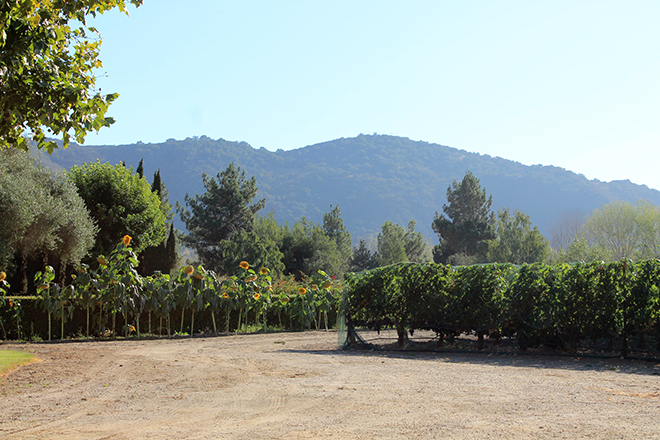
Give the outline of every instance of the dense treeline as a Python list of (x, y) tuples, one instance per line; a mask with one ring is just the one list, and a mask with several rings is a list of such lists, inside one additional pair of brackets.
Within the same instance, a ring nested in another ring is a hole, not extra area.
[(364, 325), (374, 328), (390, 325), (397, 329), (400, 345), (404, 344), (407, 334), (417, 329), (430, 329), (437, 333), (440, 342), (462, 333), (476, 334), (481, 349), (485, 335), (496, 337), (503, 335), (516, 336), (519, 347), (524, 349), (545, 344), (570, 350), (585, 342), (605, 341), (610, 347), (619, 349), (622, 355), (627, 356), (632, 343), (638, 348), (646, 348), (649, 340), (655, 341), (654, 351), (660, 350), (660, 260), (648, 260), (634, 263), (628, 259), (617, 262), (599, 262), (549, 265), (538, 263), (529, 265), (493, 264), (454, 267), (436, 264), (398, 264), (346, 276), (345, 310), (349, 321), (355, 326)]
[[(37, 309), (47, 314), (49, 326), (54, 316), (62, 325), (84, 310), (86, 334), (131, 334), (131, 327), (139, 334), (145, 318), (155, 317), (166, 320), (168, 333), (172, 333), (171, 313), (179, 313), (181, 333), (190, 310), (189, 332), (196, 331), (194, 313), (208, 311), (216, 332), (216, 311), (226, 318), (225, 330), (246, 326), (248, 313), (256, 320), (288, 315), (289, 327), (319, 325), (321, 312), (326, 314), (337, 309), (337, 284), (329, 297), (314, 279), (320, 273), (339, 279), (347, 272), (352, 295), (365, 294), (358, 304), (376, 304), (376, 311), (351, 311), (353, 317), (377, 325), (395, 323), (402, 339), (407, 328), (423, 325), (449, 337), (456, 332), (475, 332), (481, 342), (486, 334), (505, 329), (516, 334), (521, 347), (559, 338), (565, 344), (596, 337), (617, 339), (625, 353), (630, 334), (646, 335), (655, 324), (629, 324), (630, 309), (618, 309), (632, 281), (618, 284), (612, 264), (561, 266), (525, 266), (519, 271), (510, 265), (452, 267), (459, 265), (493, 262), (524, 263), (562, 261), (582, 241), (611, 259), (622, 242), (638, 252), (630, 256), (654, 255), (660, 215), (651, 204), (639, 203), (636, 210), (625, 204), (608, 205), (594, 212), (586, 224), (590, 227), (575, 235), (566, 252), (550, 251), (550, 245), (526, 214), (504, 208), (492, 213), (492, 199), (471, 172), (449, 186), (442, 215), (437, 213), (431, 225), (440, 242), (432, 249), (410, 219), (407, 228), (388, 220), (370, 247), (363, 239), (354, 247), (338, 206), (331, 205), (320, 224), (302, 218), (292, 224), (278, 224), (273, 214), (258, 215), (266, 201), (256, 200), (256, 180), (232, 163), (214, 177), (201, 175), (206, 193), (185, 197), (186, 207), (177, 204), (177, 211), (189, 229), (187, 234), (175, 231), (167, 190), (157, 170), (150, 185), (144, 177), (144, 164), (141, 160), (136, 171), (122, 163), (115, 165), (92, 162), (55, 176), (21, 151), (4, 151), (0, 168), (0, 197), (8, 224), (0, 234), (0, 256), (4, 311), (0, 322), (16, 322), (16, 336), (29, 334), (21, 329), (21, 321), (27, 319), (34, 328)], [(513, 315), (538, 299), (528, 294), (535, 290), (519, 280), (546, 287), (540, 295), (551, 307)], [(178, 239), (197, 252), (182, 269), (176, 246)], [(245, 260), (268, 271), (249, 275), (239, 270)], [(592, 302), (593, 283), (608, 283), (608, 290)], [(593, 313), (598, 315), (598, 324), (573, 325)], [(590, 309), (579, 316), (566, 315), (564, 308)], [(300, 287), (310, 294), (307, 302), (292, 293)], [(8, 286), (16, 281), (23, 298), (10, 293)], [(648, 311), (657, 308), (657, 286), (654, 299), (646, 301)], [(133, 242), (113, 247), (123, 234)], [(633, 278), (648, 273), (640, 266)], [(426, 264), (432, 260), (453, 266)], [(637, 287), (634, 304), (641, 301)], [(541, 317), (551, 324), (537, 325)], [(31, 330), (34, 335), (43, 334), (43, 329)], [(656, 319), (656, 311), (644, 317)], [(229, 292), (244, 292), (235, 298)], [(656, 286), (654, 278), (646, 284)]]
[(157, 172), (151, 185), (143, 176), (122, 164), (112, 165), (98, 161), (76, 166), (67, 172), (55, 173), (37, 162), (28, 153), (15, 149), (0, 150), (0, 257), (0, 268), (15, 291), (24, 294), (34, 291), (33, 274), (48, 265), (54, 268), (57, 282), (63, 284), (80, 263), (92, 264), (100, 254), (108, 254), (123, 235), (134, 236), (135, 249), (140, 255), (142, 275), (159, 271), (168, 273), (177, 266), (176, 235), (172, 223), (172, 207), (167, 197), (167, 191)]
[(460, 180), (467, 170), (471, 170), (493, 196), (493, 209), (496, 213), (502, 207), (522, 210), (546, 235), (553, 219), (566, 210), (579, 210), (584, 214), (614, 200), (636, 201), (640, 198), (660, 205), (660, 192), (627, 181), (601, 182), (590, 180), (576, 173), (552, 166), (528, 166), (505, 159), (487, 156), (436, 144), (414, 141), (402, 137), (381, 135), (361, 135), (331, 141), (296, 149), (276, 152), (246, 144), (201, 136), (152, 144), (144, 143), (116, 146), (73, 146), (55, 151), (50, 159), (56, 164), (67, 169), (74, 165), (99, 159), (115, 164), (122, 160), (135, 166), (143, 156), (145, 161), (145, 175), (150, 176), (158, 167), (170, 190), (170, 200), (183, 202), (186, 192), (192, 195), (204, 191), (200, 175), (204, 172), (212, 176), (232, 162), (256, 177), (259, 188), (258, 199), (266, 198), (265, 212), (273, 211), (278, 222), (291, 224), (304, 216), (318, 222), (331, 204), (340, 206), (348, 228), (354, 237), (367, 239), (378, 234), (384, 221), (389, 220), (405, 227), (412, 217), (428, 241), (435, 237), (427, 225), (445, 201), (445, 191), (454, 179)]

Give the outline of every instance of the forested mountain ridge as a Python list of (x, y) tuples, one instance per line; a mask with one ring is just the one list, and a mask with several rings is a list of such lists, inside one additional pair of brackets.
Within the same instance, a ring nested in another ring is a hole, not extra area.
[(278, 222), (292, 222), (304, 216), (313, 221), (321, 221), (323, 213), (329, 211), (331, 205), (339, 205), (346, 225), (355, 238), (376, 235), (385, 221), (390, 220), (405, 226), (411, 218), (417, 221), (417, 230), (436, 243), (431, 226), (435, 211), (441, 211), (446, 201), (446, 190), (454, 179), (460, 180), (467, 171), (472, 171), (493, 199), (495, 211), (501, 207), (517, 208), (530, 215), (532, 221), (544, 232), (561, 213), (568, 210), (588, 213), (605, 203), (616, 200), (636, 201), (642, 199), (660, 205), (660, 191), (626, 181), (600, 182), (554, 166), (527, 166), (514, 161), (401, 137), (382, 135), (360, 135), (352, 138), (343, 138), (293, 150), (272, 152), (264, 148), (256, 149), (244, 142), (234, 142), (202, 136), (178, 141), (171, 139), (163, 143), (113, 146), (85, 146), (73, 145), (42, 158), (47, 165), (69, 169), (72, 165), (97, 160), (113, 164), (123, 161), (134, 168), (144, 158), (144, 174), (150, 182), (155, 170), (160, 169), (172, 203), (177, 200), (183, 204), (185, 193), (192, 195), (203, 191), (201, 176), (203, 172), (214, 176), (232, 162), (257, 178), (258, 198), (265, 197), (267, 202), (263, 214), (273, 211)]

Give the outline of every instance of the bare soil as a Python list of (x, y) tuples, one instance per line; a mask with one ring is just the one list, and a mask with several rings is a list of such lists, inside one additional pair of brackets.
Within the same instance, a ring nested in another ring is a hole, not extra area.
[(502, 438), (511, 439), (660, 439), (660, 366), (657, 362), (545, 356), (359, 351), (337, 350), (337, 332), (303, 332), (179, 339), (78, 342), (46, 344), (2, 344), (0, 349), (25, 349), (42, 360), (20, 368), (0, 378), (0, 438), (13, 439), (466, 439)]

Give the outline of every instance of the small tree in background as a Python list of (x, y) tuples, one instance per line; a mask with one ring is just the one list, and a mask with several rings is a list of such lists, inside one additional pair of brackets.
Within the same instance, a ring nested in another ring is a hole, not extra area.
[(292, 227), (287, 224), (283, 227), (282, 244), (280, 248), (283, 255), (282, 261), (285, 266), (284, 273), (294, 275), (299, 279), (303, 275), (309, 276), (315, 274), (319, 269), (336, 276), (341, 275), (347, 268), (346, 262), (338, 250), (336, 241), (328, 235), (322, 225), (310, 221), (303, 217), (300, 221), (296, 221)]
[(351, 262), (350, 270), (353, 272), (359, 272), (377, 267), (377, 263), (376, 256), (371, 251), (368, 247), (366, 241), (360, 238), (358, 247), (353, 247), (353, 254)]
[(645, 242), (650, 242), (653, 238), (649, 236), (645, 237), (645, 228), (643, 210), (637, 208), (646, 208), (641, 203), (636, 206), (629, 202), (616, 201), (594, 210), (589, 216), (585, 225), (585, 232), (590, 241), (611, 252), (614, 262), (625, 258), (634, 259), (652, 255), (644, 255)]
[(378, 234), (377, 241), (377, 247), (376, 260), (379, 266), (384, 266), (401, 262), (405, 262), (409, 261), (406, 252), (406, 242), (405, 238), (406, 232), (401, 226), (388, 220), (382, 226), (382, 231)]
[(408, 228), (404, 236), (405, 244), (405, 249), (408, 260), (412, 262), (419, 263), (427, 262), (431, 260), (431, 253), (428, 245), (424, 241), (423, 236), (421, 232), (416, 232), (415, 229), (416, 224), (415, 220), (411, 219), (408, 224)]
[(501, 263), (510, 263), (519, 264), (545, 261), (548, 257), (550, 250), (549, 242), (541, 233), (537, 227), (532, 225), (530, 217), (517, 209), (512, 216), (508, 208), (503, 208), (498, 211), (496, 226), (497, 237), (489, 243), (488, 254), (489, 261)]
[(335, 241), (340, 259), (343, 263), (340, 272), (342, 273), (348, 270), (348, 269), (352, 255), (351, 243), (352, 244), (350, 233), (344, 225), (344, 224), (339, 207), (330, 205), (331, 210), (323, 215), (323, 229), (328, 237)]

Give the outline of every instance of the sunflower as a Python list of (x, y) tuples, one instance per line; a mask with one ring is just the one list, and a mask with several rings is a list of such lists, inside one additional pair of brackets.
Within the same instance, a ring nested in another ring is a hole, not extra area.
[(5, 280), (6, 276), (6, 273), (4, 272), (0, 272), (0, 281), (1, 281)]
[(184, 268), (184, 272), (187, 276), (188, 275), (192, 274), (194, 270), (192, 266), (190, 265), (189, 265)]
[(248, 276), (245, 280), (246, 283), (252, 282), (256, 280), (257, 278), (257, 276), (255, 275), (250, 275), (252, 276)]
[(317, 291), (318, 289), (318, 285), (314, 284), (313, 284), (310, 286), (313, 291)]
[(122, 240), (122, 241), (125, 246), (129, 246), (132, 239), (132, 237), (128, 235), (125, 235)]
[(254, 299), (256, 300), (260, 299), (261, 295), (261, 294), (257, 292), (257, 293), (254, 294)]
[(227, 292), (223, 292), (223, 297), (227, 299), (229, 298), (229, 296)]
[(107, 261), (102, 257), (98, 257), (97, 260), (100, 265), (105, 266), (107, 265)]
[(245, 261), (241, 261), (240, 263), (240, 267), (243, 269), (248, 270), (249, 268), (249, 263)]
[(332, 284), (331, 281), (326, 281), (323, 286), (324, 289), (328, 290), (330, 289)]
[(267, 274), (269, 270), (265, 267), (263, 267), (260, 269), (260, 273), (263, 275), (266, 275)]
[(307, 289), (303, 287), (301, 287), (298, 289), (298, 293), (301, 295), (305, 295), (307, 291)]

